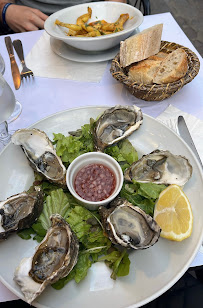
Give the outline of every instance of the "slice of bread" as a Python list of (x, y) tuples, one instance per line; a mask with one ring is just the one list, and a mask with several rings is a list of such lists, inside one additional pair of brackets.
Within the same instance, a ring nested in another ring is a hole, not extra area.
[(141, 32), (125, 40), (120, 42), (120, 63), (122, 67), (126, 67), (135, 62), (138, 62), (158, 53), (160, 49), (162, 31), (163, 27), (163, 24), (159, 24), (148, 28)]
[(153, 83), (153, 79), (156, 72), (159, 68), (160, 62), (162, 61), (158, 60), (155, 60), (148, 59), (141, 61), (136, 64), (131, 66), (128, 73), (128, 77), (133, 81), (139, 83), (147, 84), (151, 84)]
[(133, 65), (133, 63), (129, 69), (128, 76), (131, 80), (139, 83), (148, 84), (152, 84), (153, 82), (154, 76), (157, 71), (159, 68), (161, 62), (167, 57), (167, 53), (161, 52), (160, 52), (155, 55), (151, 56), (145, 60), (143, 60)]
[(169, 83), (174, 82), (182, 78), (186, 73), (188, 69), (188, 64), (187, 55), (185, 51), (181, 48), (179, 48), (168, 54), (168, 55), (161, 63), (161, 65), (154, 75), (153, 82), (158, 84)]
[(156, 54), (149, 57), (147, 58), (150, 60), (154, 60), (163, 61), (163, 59), (167, 57), (168, 54), (163, 52), (160, 52)]

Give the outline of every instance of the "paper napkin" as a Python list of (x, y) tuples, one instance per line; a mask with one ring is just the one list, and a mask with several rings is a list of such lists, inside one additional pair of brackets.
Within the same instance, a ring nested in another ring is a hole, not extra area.
[(177, 132), (177, 120), (179, 115), (180, 115), (184, 116), (187, 126), (190, 132), (191, 136), (193, 140), (202, 162), (203, 162), (203, 144), (202, 140), (203, 132), (203, 121), (202, 121), (194, 116), (184, 112), (177, 108), (171, 105), (169, 105), (164, 112), (159, 115), (156, 119), (159, 120), (165, 124), (169, 126), (176, 132)]
[(52, 78), (56, 78), (67, 79), (76, 81), (95, 82), (99, 82), (101, 80), (107, 65), (107, 61), (92, 63), (76, 62), (65, 59), (54, 53), (50, 45), (50, 37), (45, 31), (25, 59), (27, 67), (31, 67), (33, 71), (35, 76), (41, 77)]

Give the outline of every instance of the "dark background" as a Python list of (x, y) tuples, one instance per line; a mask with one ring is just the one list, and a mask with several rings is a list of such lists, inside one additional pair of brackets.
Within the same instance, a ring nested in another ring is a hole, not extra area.
[(155, 14), (169, 12), (171, 13), (181, 28), (195, 47), (203, 58), (203, 0), (150, 0), (151, 6), (151, 14)]

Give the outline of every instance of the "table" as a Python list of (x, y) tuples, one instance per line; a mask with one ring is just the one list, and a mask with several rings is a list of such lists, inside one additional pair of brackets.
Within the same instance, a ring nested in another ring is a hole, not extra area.
[[(4, 77), (7, 81), (15, 93), (16, 99), (20, 101), (23, 107), (23, 111), (19, 118), (9, 125), (10, 130), (26, 127), (41, 119), (59, 111), (86, 105), (86, 106), (95, 105), (105, 105), (114, 106), (115, 104), (128, 105), (134, 104), (142, 108), (143, 112), (157, 118), (170, 104), (203, 120), (203, 93), (202, 89), (203, 79), (203, 71), (201, 68), (199, 73), (193, 81), (187, 85), (180, 91), (170, 98), (162, 102), (147, 102), (140, 100), (129, 94), (122, 84), (113, 79), (109, 71), (110, 65), (110, 60), (100, 83), (89, 83), (58, 79), (40, 78), (35, 77), (34, 81), (29, 80), (24, 82), (18, 91), (15, 91), (11, 74), (8, 54), (4, 42), (4, 37), (0, 36), (0, 51), (4, 59), (6, 66)], [(170, 13), (144, 16), (144, 22), (140, 27), (140, 31), (155, 24), (164, 23), (162, 39), (165, 40), (178, 43), (189, 48), (195, 52), (200, 60), (200, 68), (203, 63), (201, 56), (183, 32)], [(21, 39), (24, 49), (25, 57), (43, 33), (43, 30), (26, 33), (16, 34), (11, 35), (12, 40), (17, 39)], [(17, 299), (17, 297), (13, 294), (4, 286), (0, 282), (0, 302)], [(198, 254), (191, 266), (203, 264), (203, 254)]]

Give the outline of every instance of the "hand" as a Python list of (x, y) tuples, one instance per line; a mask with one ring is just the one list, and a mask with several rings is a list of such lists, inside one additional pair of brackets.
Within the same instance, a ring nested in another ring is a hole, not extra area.
[(15, 32), (35, 31), (36, 30), (43, 29), (44, 27), (44, 22), (49, 17), (40, 11), (40, 10), (32, 8), (26, 6), (22, 6), (13, 4), (9, 6), (6, 12), (6, 21), (9, 27)]

